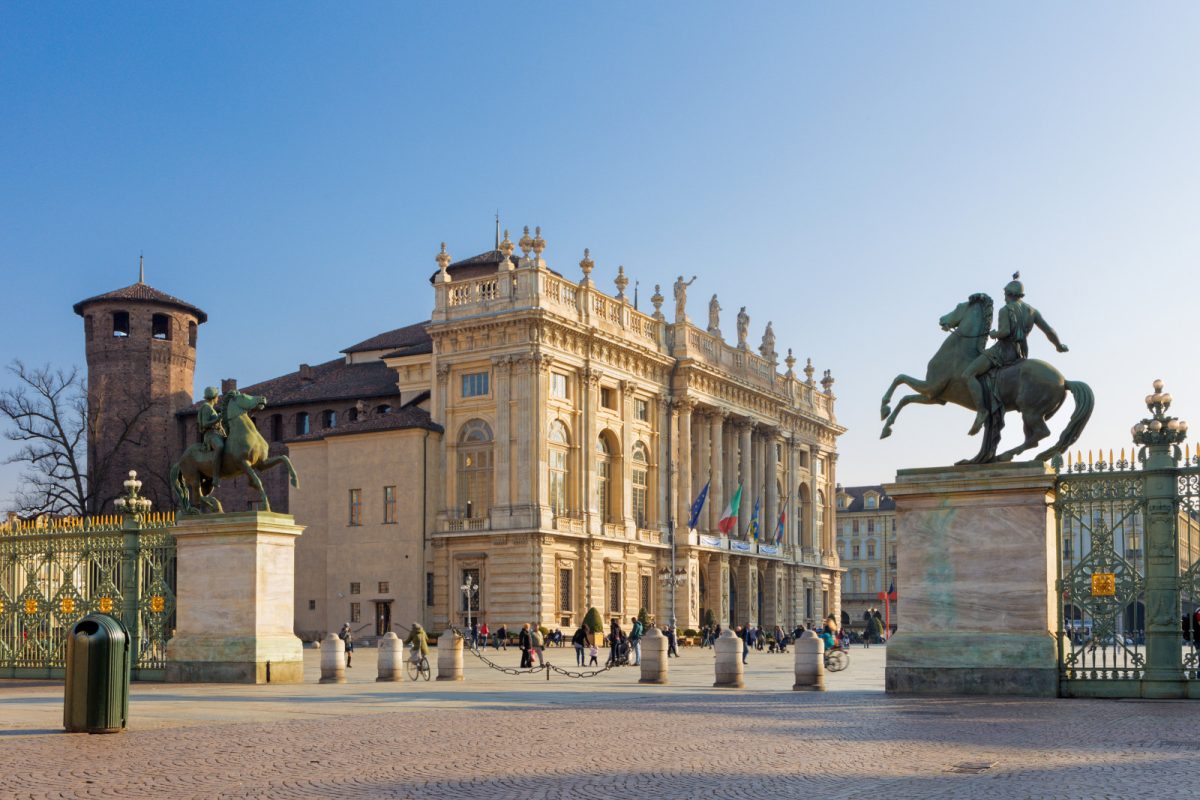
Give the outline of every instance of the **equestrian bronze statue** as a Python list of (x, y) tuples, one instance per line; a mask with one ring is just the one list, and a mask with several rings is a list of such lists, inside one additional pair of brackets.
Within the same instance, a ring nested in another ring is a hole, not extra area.
[(259, 433), (249, 413), (266, 407), (266, 398), (231, 390), (218, 400), (218, 390), (209, 386), (198, 412), (198, 421), (204, 441), (190, 446), (170, 469), (170, 483), (181, 513), (192, 514), (205, 510), (218, 513), (224, 511), (219, 501), (212, 493), (222, 478), (244, 475), (260, 494), (262, 510), (270, 511), (270, 504), (258, 473), (279, 465), (286, 465), (293, 488), (299, 486), (298, 477), (287, 455), (269, 457), (269, 445)]
[[(974, 294), (938, 321), (949, 335), (929, 363), (924, 381), (904, 374), (897, 375), (882, 399), (881, 416), (885, 423), (880, 438), (888, 437), (898, 414), (909, 403), (945, 405), (948, 401), (978, 413), (968, 434), (973, 435), (983, 428), (983, 442), (977, 455), (958, 464), (975, 464), (1011, 461), (1016, 455), (1032, 448), (1051, 434), (1045, 422), (1057, 412), (1069, 391), (1074, 399), (1074, 410), (1057, 443), (1037, 455), (1035, 461), (1046, 461), (1060, 454), (1078, 440), (1091, 415), (1095, 401), (1091, 388), (1081, 381), (1067, 381), (1059, 371), (1044, 361), (1028, 358), (1028, 335), (1036, 326), (1061, 353), (1068, 350), (1038, 311), (1024, 301), (1024, 289), (1017, 272), (1005, 289), (1005, 301), (995, 330), (991, 330), (993, 315), (993, 298), (983, 293)], [(1023, 419), (1025, 439), (1019, 446), (997, 454), (1005, 412), (1018, 411)], [(891, 404), (894, 391), (903, 383), (918, 392), (901, 398), (893, 411)], [(986, 347), (989, 336), (998, 341), (991, 347)]]

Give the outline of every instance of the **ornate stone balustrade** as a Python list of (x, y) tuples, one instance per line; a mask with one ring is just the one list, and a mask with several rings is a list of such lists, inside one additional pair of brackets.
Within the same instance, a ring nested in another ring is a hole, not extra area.
[(479, 518), (459, 519), (451, 519), (445, 520), (443, 530), (446, 532), (462, 532), (485, 531), (491, 529), (490, 520), (484, 516)]

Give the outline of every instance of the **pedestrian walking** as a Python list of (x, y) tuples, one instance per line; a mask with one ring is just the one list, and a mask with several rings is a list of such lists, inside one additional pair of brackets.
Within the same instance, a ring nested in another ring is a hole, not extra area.
[(668, 650), (667, 655), (668, 656), (680, 657), (677, 649), (677, 630), (674, 624), (668, 626), (667, 633)]
[(574, 634), (572, 638), (572, 643), (575, 649), (578, 666), (584, 666), (585, 662), (584, 654), (584, 650), (588, 643), (588, 633), (585, 626), (581, 625)]
[(532, 655), (533, 641), (529, 623), (524, 623), (518, 637), (518, 646), (521, 652), (520, 667), (522, 669), (532, 668)]
[(506, 626), (502, 624), (497, 630), (496, 635), (496, 649), (498, 650), (502, 649), (507, 650), (507, 645), (508, 631)]
[(747, 641), (748, 635), (744, 626), (737, 626), (735, 630), (737, 635), (742, 640), (742, 662), (745, 666), (748, 662), (748, 657), (749, 647)]
[(486, 650), (489, 640), (489, 630), (486, 622), (482, 622), (479, 630), (480, 642), (476, 647)]
[(344, 642), (345, 648), (345, 653), (346, 667), (349, 668), (351, 667), (352, 656), (354, 648), (353, 639), (353, 633), (349, 622), (345, 622), (338, 635), (340, 639)]
[(589, 650), (590, 652), (590, 657), (589, 666), (598, 666), (598, 649), (597, 645), (593, 642), (590, 646)]
[(620, 649), (619, 651), (621, 640), (625, 637), (616, 617), (611, 620), (609, 639), (611, 650), (609, 662), (614, 665), (618, 663)]
[(543, 635), (539, 628), (535, 625), (532, 629), (531, 634), (533, 651), (537, 658), (538, 666), (544, 665), (544, 650), (545, 644)]
[(631, 665), (636, 666), (640, 665), (640, 642), (645, 630), (643, 623), (636, 617), (631, 617), (631, 631), (629, 638), (632, 654), (637, 660)]

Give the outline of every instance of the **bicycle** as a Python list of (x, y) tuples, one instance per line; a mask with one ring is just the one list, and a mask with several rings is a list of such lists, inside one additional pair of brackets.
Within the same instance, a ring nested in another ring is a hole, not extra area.
[(426, 656), (417, 652), (414, 647), (413, 655), (407, 660), (407, 667), (410, 680), (415, 681), (421, 676), (428, 682), (431, 678), (431, 671), (429, 662)]
[(847, 650), (840, 648), (835, 648), (824, 652), (824, 669), (830, 672), (836, 672), (844, 670), (849, 664), (849, 654)]

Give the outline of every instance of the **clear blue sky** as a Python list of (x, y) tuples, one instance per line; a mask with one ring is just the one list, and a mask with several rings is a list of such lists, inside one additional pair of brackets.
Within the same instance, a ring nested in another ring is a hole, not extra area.
[[(1153, 377), (1164, 377), (1182, 416), (1200, 421), (1200, 380), (1192, 365), (1200, 226), (1200, 8), (1193, 4), (1125, 4), (509, 3), (433, 4), (171, 3), (66, 4), (9, 2), (0, 7), (0, 258), (5, 283), (0, 360), (83, 364), (82, 326), (72, 302), (134, 281), (139, 251), (145, 253), (149, 284), (204, 307), (196, 387), (232, 376), (245, 384), (333, 357), (348, 343), (428, 316), (433, 300), (426, 280), (440, 240), (459, 258), (491, 248), (495, 210), (507, 226), (542, 225), (552, 266), (574, 277), (583, 247), (591, 247), (602, 286), (624, 265), (644, 298), (681, 272), (701, 276), (691, 292), (695, 311), (719, 292), (730, 337), (737, 307), (748, 306), (754, 343), (773, 319), (779, 345), (834, 371), (843, 436), (838, 475), (845, 484), (887, 481), (898, 467), (945, 464), (975, 451), (963, 409), (911, 406), (888, 441), (879, 441), (878, 398), (897, 371), (920, 374), (943, 337), (935, 320), (975, 290), (998, 297), (1012, 270), (1021, 269), (1032, 301), (1072, 349), (1061, 357), (1035, 333), (1033, 351), (1097, 390), (1097, 409), (1083, 446), (1121, 447)], [(0, 497), (16, 486), (15, 468), (0, 468)]]

